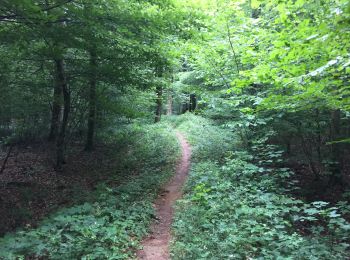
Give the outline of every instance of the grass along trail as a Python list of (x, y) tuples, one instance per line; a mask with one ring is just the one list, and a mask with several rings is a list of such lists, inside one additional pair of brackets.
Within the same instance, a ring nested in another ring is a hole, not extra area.
[(177, 131), (176, 135), (180, 142), (182, 151), (182, 156), (176, 170), (176, 174), (164, 188), (157, 200), (155, 201), (156, 215), (156, 220), (151, 227), (151, 234), (142, 242), (143, 250), (138, 251), (138, 259), (161, 260), (170, 259), (169, 252), (169, 244), (171, 236), (170, 232), (173, 215), (173, 204), (182, 196), (182, 188), (186, 180), (189, 171), (191, 154), (191, 148), (183, 134)]

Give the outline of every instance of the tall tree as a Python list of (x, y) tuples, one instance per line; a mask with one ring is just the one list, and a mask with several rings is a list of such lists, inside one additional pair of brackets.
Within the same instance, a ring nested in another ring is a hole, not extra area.
[(56, 72), (54, 78), (55, 78), (53, 95), (52, 99), (51, 118), (50, 129), (49, 138), (48, 136), (49, 141), (53, 141), (56, 140), (59, 130), (60, 120), (62, 105), (62, 89), (60, 83), (59, 85), (59, 80)]
[(67, 129), (70, 110), (71, 102), (70, 93), (68, 87), (67, 79), (66, 77), (65, 66), (63, 58), (59, 59), (56, 59), (55, 62), (58, 81), (58, 83), (61, 88), (61, 89), (63, 96), (63, 115), (61, 124), (58, 137), (57, 140), (57, 148), (56, 169), (58, 170), (62, 170), (62, 166), (65, 162), (64, 154), (65, 144), (66, 133)]
[(89, 91), (89, 105), (88, 103), (89, 109), (88, 121), (87, 138), (86, 145), (85, 149), (89, 151), (93, 150), (93, 142), (95, 130), (96, 120), (96, 98), (97, 100), (96, 91), (96, 87), (97, 81), (96, 77), (97, 69), (97, 57), (96, 48), (92, 48), (90, 51), (90, 70)]

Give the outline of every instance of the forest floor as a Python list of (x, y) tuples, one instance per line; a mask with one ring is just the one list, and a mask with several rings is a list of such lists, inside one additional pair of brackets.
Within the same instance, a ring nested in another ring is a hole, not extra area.
[(156, 216), (156, 220), (151, 227), (151, 233), (142, 243), (143, 247), (144, 248), (137, 253), (139, 259), (160, 260), (166, 260), (170, 259), (169, 250), (169, 243), (171, 239), (171, 226), (173, 218), (173, 207), (175, 203), (182, 195), (182, 188), (186, 180), (189, 171), (191, 154), (191, 147), (183, 135), (179, 132), (175, 133), (181, 145), (182, 152), (182, 156), (176, 168), (176, 173), (167, 185), (162, 190), (159, 197), (155, 202)]
[[(4, 171), (0, 176), (0, 237), (6, 233), (22, 227), (30, 228), (36, 226), (38, 222), (50, 213), (60, 208), (84, 201), (95, 188), (96, 184), (102, 181), (109, 179), (110, 172), (119, 164), (115, 159), (115, 147), (98, 146), (96, 150), (91, 153), (84, 152), (81, 145), (71, 146), (69, 155), (63, 172), (55, 172), (53, 158), (55, 157), (49, 151), (53, 150), (50, 143), (41, 143), (22, 144), (14, 147), (12, 152), (9, 157)], [(6, 153), (0, 153), (0, 164), (1, 166)]]

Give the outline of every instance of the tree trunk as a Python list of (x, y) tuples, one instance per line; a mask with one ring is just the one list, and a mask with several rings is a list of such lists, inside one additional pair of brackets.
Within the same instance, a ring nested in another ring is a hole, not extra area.
[(167, 115), (172, 115), (173, 109), (173, 101), (172, 90), (169, 90), (168, 93), (168, 98), (167, 111)]
[(96, 73), (97, 65), (97, 59), (96, 50), (94, 49), (90, 51), (90, 68), (89, 101), (89, 111), (88, 124), (87, 137), (85, 149), (86, 151), (90, 151), (93, 149), (94, 141), (94, 137), (96, 121), (96, 91), (97, 77)]
[(322, 154), (322, 150), (321, 152), (322, 144), (322, 131), (320, 121), (320, 113), (319, 109), (317, 109), (315, 110), (316, 114), (316, 123), (317, 127), (316, 131), (317, 135), (317, 144), (316, 148), (317, 150), (317, 154), (318, 160), (320, 165), (322, 165), (322, 159), (323, 161)]
[(11, 153), (12, 149), (14, 145), (12, 143), (9, 148), (8, 152), (4, 160), (0, 170), (0, 174), (2, 174), (4, 172), (6, 165)]
[(68, 88), (67, 81), (65, 73), (65, 68), (63, 59), (57, 59), (56, 61), (55, 59), (57, 77), (59, 86), (60, 86), (63, 94), (63, 106), (64, 104), (63, 116), (62, 120), (59, 134), (57, 138), (57, 145), (56, 149), (57, 154), (56, 163), (56, 168), (57, 170), (61, 170), (64, 163), (64, 151), (65, 139), (66, 131), (68, 123), (68, 119), (70, 110), (70, 94)]
[(291, 154), (291, 140), (290, 142), (291, 138), (292, 137), (287, 137), (289, 138), (285, 139), (286, 143), (285, 141), (286, 149), (286, 153), (289, 157)]
[(305, 138), (301, 127), (302, 127), (301, 124), (299, 128), (298, 126), (298, 131), (300, 138), (301, 142), (301, 146), (305, 156), (308, 161), (309, 167), (315, 178), (315, 180), (318, 180), (319, 178), (319, 173), (317, 168), (314, 162), (313, 157), (313, 153), (312, 146), (310, 146), (310, 141), (307, 140), (307, 138)]
[(160, 122), (161, 118), (162, 108), (162, 95), (163, 89), (162, 91), (162, 86), (157, 86), (156, 90), (157, 98), (157, 105), (156, 110), (155, 123)]
[(59, 131), (60, 119), (62, 103), (62, 89), (60, 84), (58, 81), (57, 77), (55, 77), (54, 91), (53, 96), (52, 111), (51, 122), (50, 131), (48, 139), (50, 141), (55, 141), (57, 137)]
[(183, 104), (182, 102), (181, 109), (181, 113), (183, 114), (187, 112), (188, 110), (189, 112), (189, 103), (188, 102), (184, 102)]
[(189, 110), (190, 112), (194, 112), (197, 106), (197, 103), (196, 94), (190, 94), (190, 99)]
[[(343, 161), (343, 157), (341, 149), (341, 144), (337, 143), (335, 143), (331, 145), (331, 149), (332, 164), (331, 171), (332, 173), (330, 181), (330, 185), (343, 185), (342, 176)], [(331, 133), (332, 140), (330, 141), (336, 141), (340, 139), (341, 139), (341, 114), (340, 110), (336, 110), (332, 112), (332, 128), (331, 126), (332, 134)]]

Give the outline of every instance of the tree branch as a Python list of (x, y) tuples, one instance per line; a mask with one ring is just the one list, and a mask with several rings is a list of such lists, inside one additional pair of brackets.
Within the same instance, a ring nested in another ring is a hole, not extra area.
[[(10, 15), (0, 15), (0, 22), (14, 22), (15, 20), (22, 19), (28, 19), (19, 14), (12, 14)], [(76, 0), (66, 0), (66, 1), (59, 3), (53, 5), (45, 8), (43, 8), (38, 12), (43, 12), (48, 11), (53, 9), (58, 8), (64, 5), (72, 2)]]
[(238, 75), (240, 71), (239, 66), (239, 65), (236, 53), (234, 49), (233, 42), (232, 44), (231, 34), (230, 30), (229, 25), (230, 24), (226, 23), (227, 29), (228, 41), (229, 39), (230, 46), (233, 53), (236, 66), (237, 71)]

